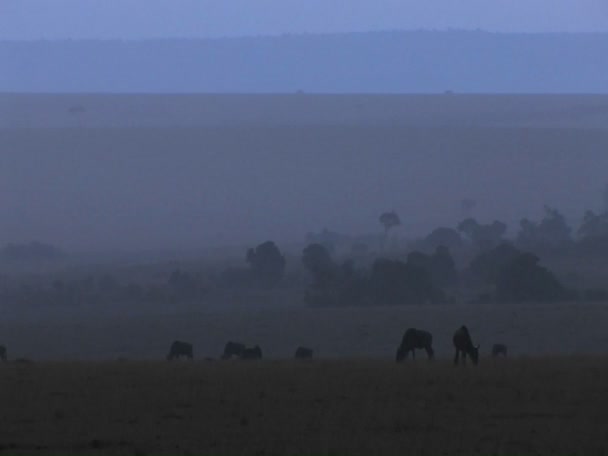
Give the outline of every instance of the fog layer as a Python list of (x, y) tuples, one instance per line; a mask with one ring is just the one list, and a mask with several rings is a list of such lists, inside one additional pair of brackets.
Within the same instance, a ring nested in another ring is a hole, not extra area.
[[(283, 243), (303, 240), (307, 232), (327, 228), (348, 233), (382, 232), (377, 216), (385, 210), (397, 210), (402, 218), (401, 236), (418, 236), (440, 225), (455, 226), (463, 217), (460, 201), (466, 197), (478, 201), (473, 215), (481, 221), (498, 218), (508, 223), (514, 232), (521, 217), (539, 218), (546, 203), (559, 208), (576, 224), (586, 208), (599, 208), (608, 165), (608, 131), (599, 129), (499, 127), (484, 125), (427, 127), (404, 124), (377, 126), (362, 121), (359, 125), (215, 126), (156, 128), (7, 128), (0, 130), (0, 209), (2, 216), (0, 243), (39, 240), (78, 250), (186, 248), (228, 244), (249, 244), (270, 239)], [(56, 112), (63, 116), (72, 99)]]

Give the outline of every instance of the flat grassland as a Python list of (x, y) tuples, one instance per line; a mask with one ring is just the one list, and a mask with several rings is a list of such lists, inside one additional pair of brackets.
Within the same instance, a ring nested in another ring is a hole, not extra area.
[(546, 357), (497, 360), (483, 359), (479, 366), (454, 367), (448, 360), (433, 362), (420, 360), (399, 365), (389, 361), (352, 360), (300, 362), (286, 361), (238, 362), (65, 362), (18, 364), (5, 364), (0, 372), (0, 453), (21, 454), (106, 454), (119, 455), (176, 454), (252, 455), (271, 454), (331, 455), (444, 454), (593, 455), (608, 454), (608, 357)]

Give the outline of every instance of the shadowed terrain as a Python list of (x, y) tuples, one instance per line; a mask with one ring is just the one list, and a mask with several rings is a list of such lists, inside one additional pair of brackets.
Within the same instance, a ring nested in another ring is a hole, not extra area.
[(608, 359), (579, 357), (499, 360), (482, 359), (479, 367), (454, 368), (448, 361), (398, 364), (390, 362), (362, 360), (302, 363), (288, 361), (246, 362), (135, 362), (18, 364), (3, 366), (0, 378), (0, 449), (11, 454), (100, 454), (130, 455), (163, 454), (317, 454), (322, 455), (357, 454), (564, 454), (573, 455), (604, 454), (608, 441), (604, 423), (608, 418)]

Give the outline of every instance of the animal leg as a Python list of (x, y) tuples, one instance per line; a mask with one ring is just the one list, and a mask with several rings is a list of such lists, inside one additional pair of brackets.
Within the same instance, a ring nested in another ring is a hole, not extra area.
[(459, 359), (459, 351), (457, 348), (456, 351), (454, 359), (454, 365), (458, 365)]

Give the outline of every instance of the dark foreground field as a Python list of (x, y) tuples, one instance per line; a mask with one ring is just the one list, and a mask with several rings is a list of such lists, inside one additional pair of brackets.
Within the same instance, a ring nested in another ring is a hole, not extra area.
[(479, 367), (454, 368), (448, 361), (396, 364), (386, 361), (333, 361), (311, 362), (269, 361), (258, 363), (234, 362), (138, 362), (6, 364), (0, 371), (0, 452), (6, 454), (208, 454), (221, 455), (297, 454), (308, 455), (402, 454), (542, 454), (595, 455), (608, 453), (608, 358), (564, 358), (494, 360), (484, 359)]

